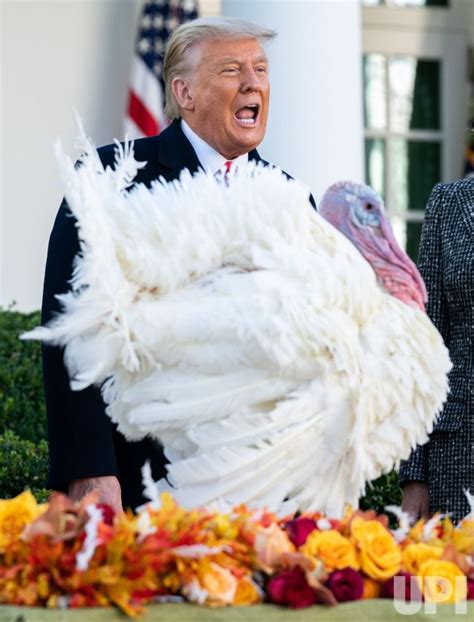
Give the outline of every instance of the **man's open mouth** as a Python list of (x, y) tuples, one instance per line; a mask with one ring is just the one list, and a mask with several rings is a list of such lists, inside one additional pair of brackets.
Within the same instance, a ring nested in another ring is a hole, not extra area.
[(238, 123), (243, 126), (248, 127), (254, 127), (257, 123), (257, 121), (260, 109), (260, 104), (249, 104), (239, 109), (235, 114), (235, 117)]

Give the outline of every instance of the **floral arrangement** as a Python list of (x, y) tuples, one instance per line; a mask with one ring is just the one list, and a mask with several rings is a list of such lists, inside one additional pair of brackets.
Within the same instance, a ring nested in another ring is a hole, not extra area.
[[(283, 520), (268, 512), (239, 507), (228, 513), (205, 509), (184, 510), (166, 493), (141, 509), (136, 515), (130, 512), (115, 515), (91, 493), (78, 504), (59, 494), (54, 494), (47, 505), (38, 505), (31, 493), (25, 492), (13, 499), (0, 501), (0, 604), (57, 607), (117, 606), (129, 616), (136, 616), (148, 602), (183, 600), (210, 606), (249, 605), (265, 601), (295, 608), (305, 607), (318, 603), (329, 605), (366, 598), (393, 598), (396, 577), (406, 586), (405, 598), (441, 602), (453, 602), (474, 597), (474, 513), (456, 526), (439, 516), (410, 525), (405, 515), (395, 507), (401, 525), (390, 531), (387, 517), (373, 512), (350, 511), (340, 520), (331, 520), (319, 514), (304, 515)], [(453, 587), (448, 597), (440, 592), (436, 577), (441, 577)]]

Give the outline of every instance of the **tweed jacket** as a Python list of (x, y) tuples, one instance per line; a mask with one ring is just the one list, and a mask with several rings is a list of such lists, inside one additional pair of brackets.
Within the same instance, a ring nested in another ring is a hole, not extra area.
[[(474, 178), (469, 178), (450, 184), (439, 184), (433, 190), (427, 207), (420, 248), (419, 268), (427, 286), (428, 294), (427, 312), (442, 336), (449, 350), (453, 366), (449, 376), (450, 393), (427, 444), (416, 448), (408, 461), (402, 463), (400, 470), (400, 484), (411, 480), (426, 481), (430, 489), (430, 504), (432, 510), (455, 511), (461, 507), (466, 509), (461, 486), (474, 492), (474, 454), (473, 450), (474, 386), (473, 378), (474, 346)], [(450, 490), (436, 490), (435, 481)], [(442, 484), (437, 474), (441, 470), (445, 475)]]

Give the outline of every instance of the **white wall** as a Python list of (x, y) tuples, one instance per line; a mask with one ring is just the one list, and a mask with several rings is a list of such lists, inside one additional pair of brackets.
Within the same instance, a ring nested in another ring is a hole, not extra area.
[[(62, 194), (53, 153), (53, 146), (57, 138), (61, 139), (67, 151), (73, 154), (73, 139), (76, 134), (73, 107), (80, 113), (88, 133), (98, 145), (108, 143), (115, 137), (120, 137), (127, 94), (128, 79), (141, 4), (140, 0), (55, 0), (46, 1), (0, 0), (1, 31), (0, 86), (1, 101), (0, 122), (1, 143), (0, 162), (0, 305), (6, 306), (15, 300), (20, 310), (35, 310), (40, 304), (47, 241)], [(201, 13), (215, 13), (219, 8), (219, 0), (202, 0)]]
[(330, 184), (343, 179), (363, 181), (363, 138), (361, 52), (361, 21), (359, 0), (222, 0), (222, 13), (251, 20), (276, 30), (279, 34), (269, 48), (271, 82), (272, 86), (269, 125), (260, 153), (309, 185), (317, 201)]
[(36, 309), (40, 304), (47, 240), (62, 195), (53, 153), (54, 142), (59, 136), (70, 153), (76, 125), (72, 111), (74, 106), (82, 117), (89, 135), (99, 144), (107, 143), (120, 132), (127, 93), (127, 80), (135, 36), (138, 2), (126, 0), (66, 1), (8, 2), (2, 2), (1, 130), (2, 134), (1, 167), (2, 171), (1, 206), (2, 214), (0, 304), (6, 305), (15, 300), (20, 309)]

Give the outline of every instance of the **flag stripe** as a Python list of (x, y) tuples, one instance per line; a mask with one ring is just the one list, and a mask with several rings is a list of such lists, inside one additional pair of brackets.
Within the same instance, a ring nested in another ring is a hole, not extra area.
[(129, 115), (135, 123), (146, 136), (151, 136), (159, 133), (159, 126), (157, 120), (152, 115), (143, 103), (135, 94), (132, 90), (130, 90), (128, 111)]
[(156, 76), (140, 56), (135, 56), (132, 69), (132, 75), (130, 83), (130, 90), (134, 92), (136, 97), (142, 101), (162, 129), (168, 124), (164, 112), (164, 103), (161, 85)]

